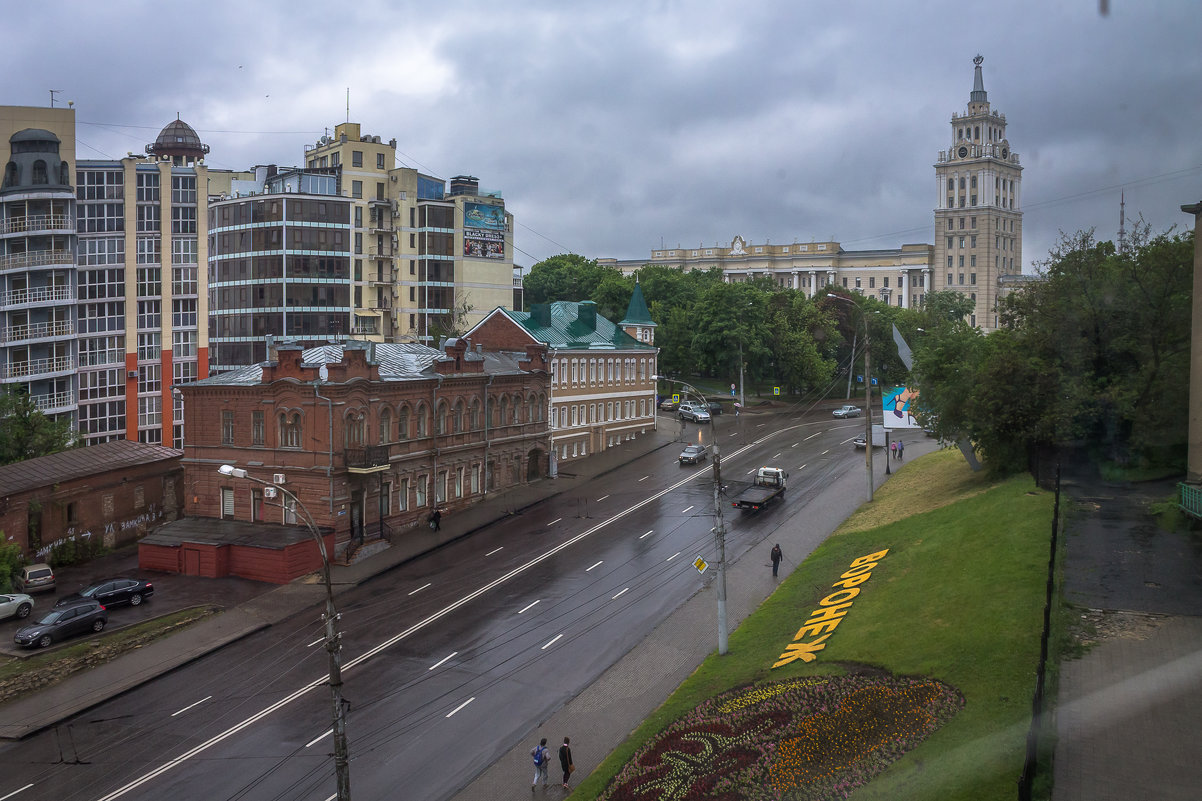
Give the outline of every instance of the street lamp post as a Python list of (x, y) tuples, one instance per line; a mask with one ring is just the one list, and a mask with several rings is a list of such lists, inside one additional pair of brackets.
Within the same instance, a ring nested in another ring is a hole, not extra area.
[[(717, 568), (718, 640), (718, 654), (725, 655), (728, 651), (728, 632), (726, 602), (727, 598), (726, 585), (725, 536), (723, 509), (720, 498), (721, 486), (721, 464), (720, 447), (712, 416), (710, 420), (713, 453), (712, 460), (714, 482), (713, 493), (715, 525), (714, 529), (717, 554)], [(652, 380), (662, 380), (672, 383), (679, 384), (704, 403), (705, 399), (703, 395), (686, 382), (661, 376), (652, 376)]]
[(339, 616), (334, 601), (332, 586), (330, 561), (324, 542), (311, 515), (296, 495), (284, 487), (249, 475), (246, 470), (226, 464), (217, 469), (220, 474), (231, 477), (245, 479), (274, 489), (289, 498), (302, 513), (302, 518), (317, 544), (322, 561), (322, 571), (326, 594), (325, 627), (325, 645), (329, 658), (329, 680), (332, 704), (332, 724), (337, 792), (335, 797), (339, 801), (350, 801), (350, 781), (345, 712), (342, 694), (342, 684), (340, 658), (341, 643), (337, 623)]
[(829, 294), (828, 297), (850, 304), (858, 309), (864, 329), (865, 389), (865, 433), (866, 487), (866, 501), (870, 503), (873, 499), (874, 486), (873, 467), (872, 407), (871, 388), (870, 349), (870, 340), (866, 313), (862, 307), (850, 298), (835, 294)]

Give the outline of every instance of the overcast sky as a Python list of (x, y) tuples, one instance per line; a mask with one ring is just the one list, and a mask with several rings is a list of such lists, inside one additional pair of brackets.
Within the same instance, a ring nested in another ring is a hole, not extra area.
[(653, 247), (727, 246), (736, 234), (755, 244), (834, 239), (851, 251), (933, 242), (934, 162), (951, 141), (950, 115), (967, 109), (975, 54), (984, 56), (984, 82), (992, 108), (1007, 115), (1009, 141), (1022, 160), (1026, 268), (1045, 257), (1061, 231), (1095, 227), (1100, 239), (1115, 238), (1122, 190), (1129, 220), (1142, 213), (1156, 231), (1193, 224), (1178, 207), (1202, 200), (1202, 9), (1188, 0), (1106, 0), (1106, 16), (1098, 0), (963, 2), (712, 2), (708, 0), (574, 3), (557, 0), (499, 3), (368, 2), (78, 2), (67, 0), (47, 10), (26, 3), (7, 11), (1, 61), (5, 105), (49, 105), (51, 88), (76, 105), (79, 158), (114, 158), (141, 151), (177, 113), (210, 145), (209, 166), (241, 170), (260, 163), (303, 164), (304, 148), (348, 115), (364, 132), (398, 140), (398, 162), (438, 176), (476, 175), (483, 189), (500, 190), (516, 220), (516, 263), (522, 267), (567, 250), (591, 257), (648, 258)]

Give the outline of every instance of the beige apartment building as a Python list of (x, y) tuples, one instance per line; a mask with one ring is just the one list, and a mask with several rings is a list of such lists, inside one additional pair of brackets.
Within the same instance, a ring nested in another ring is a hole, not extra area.
[(969, 296), (975, 305), (968, 322), (987, 332), (997, 327), (997, 298), (1024, 282), (1022, 259), (1021, 165), (1006, 136), (1006, 116), (991, 109), (983, 84), (980, 55), (974, 59), (974, 82), (966, 112), (952, 114), (951, 146), (939, 154), (935, 166), (937, 186), (934, 244), (904, 244), (898, 249), (845, 251), (838, 241), (795, 241), (786, 244), (752, 243), (737, 235), (725, 246), (659, 249), (651, 251), (651, 260), (598, 259), (599, 264), (615, 266), (628, 275), (649, 264), (689, 270), (721, 269), (730, 283), (764, 277), (782, 287), (800, 290), (810, 298), (826, 286), (856, 291), (901, 308), (920, 307), (927, 292), (953, 290)]
[(513, 216), (507, 212), (500, 192), (481, 190), (477, 178), (457, 175), (448, 182), (397, 164), (396, 141), (362, 133), (358, 122), (337, 125), (332, 136), (324, 136), (305, 150), (305, 164), (309, 169), (340, 168), (339, 193), (352, 200), (353, 335), (378, 341), (413, 340), (435, 345), (441, 337), (465, 331), (496, 307), (511, 305), (515, 290), (513, 262)]

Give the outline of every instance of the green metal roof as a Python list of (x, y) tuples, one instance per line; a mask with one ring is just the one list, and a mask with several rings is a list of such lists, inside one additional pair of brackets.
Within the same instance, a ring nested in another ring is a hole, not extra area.
[[(595, 324), (588, 323), (588, 307), (595, 309), (595, 304), (587, 301), (582, 303), (559, 301), (548, 304), (535, 304), (529, 312), (517, 311), (501, 308), (502, 312), (524, 328), (537, 340), (553, 348), (644, 350), (655, 351), (655, 347), (641, 342), (630, 336), (617, 325), (601, 315), (595, 315)], [(539, 318), (541, 306), (549, 306), (549, 316)], [(582, 308), (585, 312), (584, 319), (580, 319)]]
[(635, 325), (655, 327), (656, 325), (651, 318), (639, 283), (636, 282), (626, 316), (618, 325), (624, 326), (629, 325)]

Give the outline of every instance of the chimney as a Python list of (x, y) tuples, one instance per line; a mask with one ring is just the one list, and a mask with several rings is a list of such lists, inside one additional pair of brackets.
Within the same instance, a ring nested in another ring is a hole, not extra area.
[(530, 313), (530, 319), (536, 325), (542, 327), (549, 327), (551, 323), (551, 309), (550, 304), (544, 303), (531, 304)]
[(585, 330), (592, 331), (596, 331), (596, 306), (595, 302), (589, 301), (582, 301), (577, 306), (577, 319)]

